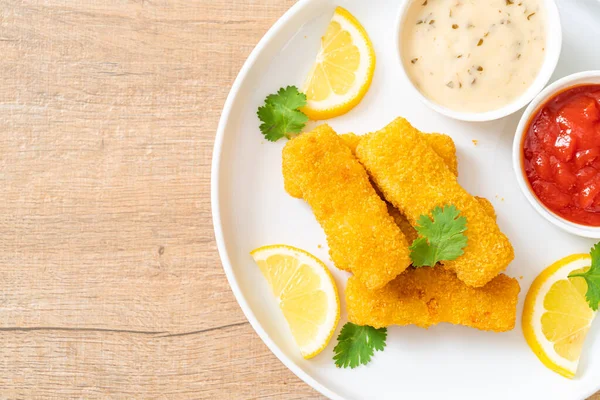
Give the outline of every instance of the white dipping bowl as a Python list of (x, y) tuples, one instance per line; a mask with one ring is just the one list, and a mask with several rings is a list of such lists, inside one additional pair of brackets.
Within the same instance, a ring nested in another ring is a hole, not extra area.
[(596, 239), (600, 238), (600, 227), (594, 227), (578, 224), (567, 220), (559, 216), (546, 207), (538, 198), (533, 191), (524, 173), (524, 166), (522, 154), (523, 143), (530, 120), (539, 110), (539, 108), (554, 96), (570, 88), (585, 85), (600, 85), (600, 70), (576, 73), (563, 78), (550, 85), (539, 94), (529, 105), (522, 116), (518, 125), (514, 139), (512, 152), (513, 160), (513, 168), (520, 188), (524, 195), (535, 210), (544, 218), (556, 226), (568, 232), (579, 236)]
[(402, 73), (420, 100), (435, 111), (454, 119), (465, 121), (489, 121), (499, 119), (509, 115), (519, 110), (529, 103), (545, 86), (554, 72), (560, 55), (562, 43), (562, 31), (559, 13), (554, 0), (543, 0), (547, 21), (547, 42), (545, 47), (546, 55), (540, 70), (536, 78), (527, 90), (520, 96), (512, 102), (498, 109), (484, 112), (472, 112), (456, 111), (440, 105), (434, 102), (422, 94), (409, 77), (404, 67), (401, 44), (402, 29), (408, 8), (412, 2), (417, 0), (403, 0), (396, 19), (394, 44)]

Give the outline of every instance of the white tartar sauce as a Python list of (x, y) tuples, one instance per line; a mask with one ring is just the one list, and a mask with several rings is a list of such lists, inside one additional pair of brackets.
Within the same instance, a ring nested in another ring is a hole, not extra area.
[(413, 0), (408, 9), (400, 32), (401, 54), (405, 69), (410, 79), (422, 94), (434, 102), (451, 110), (467, 112), (483, 112), (498, 109), (513, 101), (526, 91), (538, 75), (545, 56), (546, 36), (545, 14), (541, 0)]

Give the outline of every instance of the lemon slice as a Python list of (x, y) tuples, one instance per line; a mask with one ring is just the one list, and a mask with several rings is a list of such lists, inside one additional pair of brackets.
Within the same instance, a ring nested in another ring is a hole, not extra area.
[(573, 378), (577, 370), (579, 360), (586, 335), (596, 314), (589, 306), (585, 298), (587, 284), (583, 278), (567, 278), (571, 272), (585, 272), (591, 264), (591, 258), (589, 254), (575, 254), (562, 259), (554, 263), (541, 273), (534, 281), (526, 297), (522, 320), (523, 333), (530, 347), (546, 367), (568, 378)]
[(288, 323), (290, 329), (303, 357), (307, 359), (315, 356), (325, 348), (333, 335), (340, 317), (340, 305), (338, 293), (331, 274), (325, 265), (318, 259), (309, 253), (300, 249), (285, 245), (273, 245), (256, 248), (251, 254), (270, 286)]
[(304, 85), (303, 91), (307, 97), (307, 105), (301, 109), (311, 120), (319, 120), (332, 118), (346, 113), (359, 103), (366, 93), (371, 83), (375, 67), (375, 53), (371, 42), (365, 30), (355, 17), (342, 7), (337, 7), (333, 17), (321, 42), (321, 49)]

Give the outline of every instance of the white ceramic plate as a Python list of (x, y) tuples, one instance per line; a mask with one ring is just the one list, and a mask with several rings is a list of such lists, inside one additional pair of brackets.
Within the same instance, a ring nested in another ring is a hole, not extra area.
[[(522, 335), (520, 324), (511, 332), (498, 334), (444, 324), (425, 330), (414, 327), (390, 328), (385, 352), (378, 352), (370, 364), (353, 370), (336, 368), (332, 360), (333, 340), (321, 354), (312, 360), (303, 360), (293, 342), (287, 327), (258, 268), (248, 253), (253, 249), (266, 244), (284, 243), (306, 249), (328, 264), (342, 293), (348, 276), (334, 267), (329, 258), (324, 234), (307, 205), (285, 193), (281, 173), (281, 150), (286, 141), (271, 143), (263, 140), (258, 128), (257, 109), (267, 95), (286, 85), (301, 85), (319, 48), (319, 41), (337, 4), (345, 7), (361, 21), (373, 41), (377, 55), (377, 65), (372, 86), (363, 101), (349, 114), (327, 122), (337, 131), (363, 133), (381, 128), (398, 115), (404, 116), (421, 130), (443, 132), (452, 136), (457, 144), (461, 184), (473, 194), (488, 197), (496, 207), (500, 227), (512, 241), (517, 256), (506, 272), (515, 277), (522, 277), (518, 321), (526, 291), (536, 275), (555, 260), (575, 252), (587, 252), (593, 241), (564, 233), (546, 221), (534, 211), (520, 192), (511, 167), (511, 144), (520, 113), (498, 121), (483, 123), (458, 122), (436, 114), (412, 96), (408, 83), (401, 78), (393, 46), (394, 22), (399, 0), (301, 0), (278, 21), (254, 50), (236, 80), (224, 108), (215, 143), (212, 174), (212, 207), (217, 243), (225, 271), (235, 295), (252, 326), (275, 355), (298, 376), (321, 393), (335, 399), (437, 399), (441, 398), (480, 399), (582, 399), (600, 389), (600, 323), (595, 324), (586, 343), (577, 378), (570, 381), (546, 369), (529, 349)], [(600, 37), (600, 3), (594, 0), (558, 0), (564, 35), (562, 55), (552, 81), (573, 72), (600, 68), (598, 41)], [(337, 329), (345, 322), (345, 305), (342, 301), (342, 322)]]

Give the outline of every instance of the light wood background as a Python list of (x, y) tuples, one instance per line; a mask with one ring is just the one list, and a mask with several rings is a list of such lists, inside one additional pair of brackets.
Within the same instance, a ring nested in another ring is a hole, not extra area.
[(216, 250), (210, 214), (209, 180), (212, 147), (219, 116), (229, 88), (242, 64), (262, 35), (292, 4), (293, 0), (2, 0), (0, 8), (0, 399), (136, 398), (179, 399), (244, 399), (249, 398), (304, 399), (321, 397), (287, 370), (268, 350), (247, 323), (226, 282)]

